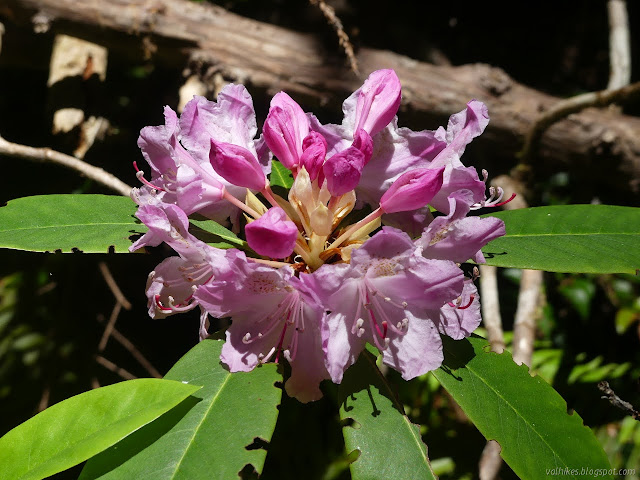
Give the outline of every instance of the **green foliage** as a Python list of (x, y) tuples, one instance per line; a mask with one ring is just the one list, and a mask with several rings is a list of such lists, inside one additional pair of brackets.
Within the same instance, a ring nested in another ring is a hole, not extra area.
[(289, 190), (293, 184), (293, 178), (291, 172), (278, 161), (274, 159), (271, 164), (270, 184), (273, 188), (273, 186), (279, 186)]
[(67, 469), (97, 454), (174, 407), (201, 387), (178, 382), (154, 379), (142, 379), (123, 382), (89, 391), (63, 401), (45, 410), (12, 430), (0, 439), (0, 463), (4, 479), (38, 480)]
[(146, 232), (146, 228), (133, 216), (137, 207), (129, 197), (80, 194), (79, 195), (41, 195), (10, 200), (7, 205), (0, 209), (0, 247), (41, 252), (61, 251), (65, 253), (77, 250), (87, 253), (107, 253), (111, 250), (117, 253), (127, 252), (131, 243), (129, 239), (134, 233)]
[[(558, 468), (610, 469), (609, 463), (600, 445), (591, 430), (584, 426), (578, 413), (568, 414), (566, 403), (558, 393), (541, 378), (530, 376), (527, 367), (516, 365), (508, 353), (498, 354), (487, 351), (488, 343), (483, 339), (473, 336), (468, 340), (454, 341), (444, 337), (445, 359), (443, 367), (433, 373), (486, 438), (496, 440), (501, 446), (501, 456), (521, 479), (548, 479), (549, 469)], [(583, 478), (578, 474), (562, 476), (562, 478)]]
[(190, 479), (233, 478), (249, 463), (260, 473), (266, 454), (259, 442), (269, 440), (275, 426), (281, 393), (273, 384), (281, 379), (274, 364), (265, 365), (248, 373), (230, 373), (220, 364), (222, 341), (204, 340), (186, 354), (167, 374), (164, 378), (203, 384), (202, 389), (180, 406), (88, 462), (80, 478), (84, 480), (99, 478), (104, 479)]
[(568, 205), (562, 206), (539, 207), (499, 212), (490, 214), (505, 221), (506, 235), (490, 242), (483, 250), (488, 265), (542, 270), (556, 272), (607, 273), (635, 273), (640, 267), (640, 208), (602, 205)]
[(213, 239), (208, 239), (199, 235), (194, 231), (192, 233), (207, 242), (218, 248), (247, 248), (247, 242), (240, 239), (233, 232), (212, 220), (206, 219), (190, 219), (190, 223), (199, 229), (212, 235)]
[(347, 370), (338, 390), (340, 402), (340, 416), (343, 421), (352, 420), (351, 424), (346, 425), (343, 430), (347, 450), (354, 459), (350, 466), (353, 480), (368, 479), (391, 478), (401, 480), (418, 478), (422, 479), (435, 478), (428, 459), (426, 446), (422, 442), (418, 426), (411, 423), (404, 413), (402, 406), (395, 397), (390, 387), (376, 365), (376, 358), (366, 350), (354, 365)]

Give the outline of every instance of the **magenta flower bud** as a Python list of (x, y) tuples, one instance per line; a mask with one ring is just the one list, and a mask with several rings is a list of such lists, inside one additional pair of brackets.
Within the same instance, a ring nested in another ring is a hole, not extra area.
[(312, 131), (304, 138), (302, 145), (303, 152), (300, 161), (300, 165), (305, 167), (312, 181), (316, 179), (323, 166), (327, 149), (327, 143), (323, 136), (319, 133)]
[(392, 213), (396, 212), (416, 210), (427, 205), (438, 192), (442, 186), (443, 180), (444, 167), (437, 169), (421, 168), (408, 171), (400, 176), (383, 195), (380, 201), (380, 206), (384, 213)]
[(365, 156), (363, 152), (352, 146), (326, 160), (323, 166), (323, 172), (327, 182), (327, 187), (332, 196), (338, 197), (354, 189), (358, 185), (365, 162)]
[(264, 189), (266, 182), (266, 178), (261, 166), (255, 156), (248, 150), (242, 147), (227, 143), (212, 141), (209, 156), (211, 164), (215, 171), (231, 184), (251, 189), (260, 191)]
[(303, 149), (302, 142), (309, 132), (309, 120), (300, 106), (283, 91), (274, 96), (271, 102), (271, 107), (263, 128), (264, 138), (269, 148), (281, 163), (290, 170), (299, 164)]
[(356, 109), (356, 114), (355, 129), (357, 130), (361, 128), (367, 131), (372, 137), (382, 130), (392, 121), (396, 114), (400, 105), (401, 99), (401, 84), (396, 74), (393, 70), (387, 69), (373, 72), (364, 83), (358, 94)]
[(260, 255), (278, 259), (288, 257), (293, 251), (298, 234), (298, 230), (295, 224), (289, 220), (283, 209), (279, 207), (272, 207), (258, 219), (246, 225), (245, 230), (246, 238), (249, 245), (252, 249)]
[(356, 148), (362, 152), (364, 156), (364, 166), (368, 163), (372, 156), (373, 152), (373, 142), (371, 137), (366, 131), (362, 129), (358, 129), (355, 133), (353, 141), (352, 146)]

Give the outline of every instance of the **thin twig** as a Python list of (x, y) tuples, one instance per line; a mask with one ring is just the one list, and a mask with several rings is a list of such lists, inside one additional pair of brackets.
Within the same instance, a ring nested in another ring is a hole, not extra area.
[(50, 396), (50, 386), (51, 385), (47, 384), (44, 389), (41, 396), (37, 409), (38, 413), (44, 410), (48, 407)]
[(76, 158), (48, 148), (36, 148), (9, 142), (0, 136), (0, 155), (4, 155), (12, 157), (28, 159), (28, 160), (53, 163), (67, 167), (80, 173), (90, 179), (94, 180), (120, 194), (128, 196), (132, 187), (123, 182), (110, 173), (98, 167), (93, 166), (83, 161)]
[(522, 364), (531, 365), (536, 326), (536, 321), (538, 316), (541, 290), (543, 282), (543, 271), (537, 270), (530, 270), (524, 269), (522, 274), (514, 325), (513, 352), (513, 360), (518, 364)]
[(625, 101), (635, 95), (640, 93), (640, 82), (638, 82), (613, 90), (605, 90), (578, 95), (559, 102), (555, 104), (548, 110), (540, 115), (527, 134), (525, 140), (524, 145), (521, 151), (518, 155), (521, 159), (521, 165), (529, 164), (532, 156), (534, 148), (538, 145), (543, 133), (553, 124), (563, 119), (572, 113), (576, 113), (588, 107), (602, 107), (614, 103), (620, 103)]
[(598, 383), (598, 388), (605, 394), (600, 398), (606, 399), (613, 405), (620, 409), (624, 411), (633, 418), (640, 421), (640, 411), (634, 408), (632, 404), (621, 399), (611, 388), (607, 381), (602, 381)]
[(110, 361), (100, 355), (96, 355), (96, 361), (104, 367), (120, 376), (122, 378), (126, 380), (136, 379), (137, 377), (133, 375), (129, 372)]
[(359, 74), (358, 64), (354, 52), (353, 47), (348, 36), (344, 30), (342, 23), (336, 14), (334, 8), (326, 4), (324, 0), (309, 0), (311, 5), (317, 6), (321, 11), (328, 22), (334, 29), (338, 37), (340, 46), (342, 47), (349, 61), (351, 70), (357, 75)]
[(131, 310), (132, 306), (130, 302), (126, 298), (118, 286), (109, 269), (105, 262), (100, 262), (99, 267), (102, 275), (105, 281), (114, 295), (117, 301), (127, 310)]
[(98, 351), (102, 353), (105, 349), (108, 341), (115, 327), (115, 324), (122, 307), (122, 305), (120, 302), (116, 302), (104, 331), (101, 339), (98, 346)]
[(491, 350), (497, 353), (502, 353), (505, 348), (505, 344), (502, 326), (502, 323), (499, 306), (499, 298), (497, 280), (497, 267), (486, 265), (480, 265), (480, 293), (483, 322), (487, 331), (487, 335), (491, 346)]
[(122, 345), (126, 349), (130, 352), (135, 359), (139, 362), (142, 367), (146, 369), (149, 374), (153, 377), (158, 378), (162, 378), (162, 375), (150, 362), (135, 346), (132, 342), (127, 339), (124, 335), (114, 328), (112, 332), (112, 337)]
[(499, 443), (494, 440), (489, 440), (486, 444), (483, 450), (479, 464), (479, 476), (480, 480), (492, 480), (496, 478), (502, 465), (502, 459), (500, 455), (501, 447)]
[(629, 84), (631, 76), (631, 54), (629, 28), (627, 9), (625, 0), (609, 0), (607, 5), (609, 24), (609, 46), (610, 68), (610, 75), (607, 89), (611, 90), (620, 88)]

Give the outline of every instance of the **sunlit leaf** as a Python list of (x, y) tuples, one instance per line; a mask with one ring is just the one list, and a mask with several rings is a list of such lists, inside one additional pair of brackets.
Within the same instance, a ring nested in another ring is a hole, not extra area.
[(205, 386), (190, 398), (191, 404), (185, 403), (86, 463), (80, 479), (132, 479), (143, 478), (147, 480), (171, 479), (208, 480), (213, 478), (232, 479), (249, 463), (260, 473), (267, 452), (260, 446), (262, 441), (269, 441), (275, 426), (282, 391), (273, 384), (282, 380), (274, 364), (265, 365), (247, 373), (230, 373), (220, 364), (221, 341), (204, 340), (186, 354), (167, 374), (165, 378), (196, 383)]
[(9, 201), (7, 205), (0, 208), (0, 248), (7, 248), (43, 252), (60, 251), (66, 253), (78, 250), (87, 253), (127, 252), (132, 242), (128, 239), (135, 233), (144, 233), (147, 229), (134, 216), (137, 206), (129, 197), (87, 194), (70, 194), (68, 195), (44, 195), (25, 197)]
[(289, 189), (293, 184), (293, 178), (291, 172), (278, 161), (274, 159), (271, 163), (270, 186), (280, 186)]
[(376, 358), (368, 351), (364, 351), (357, 362), (346, 371), (338, 391), (341, 404), (340, 409), (341, 420), (352, 422), (343, 428), (343, 433), (347, 450), (355, 459), (350, 466), (352, 479), (435, 479), (428, 459), (426, 445), (422, 442), (418, 426), (411, 423), (376, 365)]
[(505, 211), (489, 214), (504, 220), (506, 228), (506, 235), (492, 241), (482, 250), (489, 265), (542, 270), (554, 272), (613, 273), (635, 273), (640, 267), (640, 208), (600, 205), (563, 205)]
[[(190, 223), (194, 225), (198, 228), (213, 235), (214, 240), (221, 241), (220, 243), (213, 245), (219, 248), (229, 248), (238, 247), (243, 248), (247, 247), (247, 243), (239, 238), (231, 231), (213, 220), (195, 219), (189, 219)], [(208, 240), (207, 243), (211, 243)]]
[(99, 453), (163, 414), (201, 388), (180, 382), (156, 379), (137, 379), (95, 389), (70, 398), (52, 406), (10, 431), (0, 439), (0, 467), (2, 478), (18, 480), (38, 480), (67, 469)]
[[(478, 337), (457, 341), (444, 337), (445, 361), (443, 367), (432, 372), (486, 438), (496, 440), (501, 446), (501, 456), (520, 478), (531, 480), (551, 478), (553, 471), (558, 478), (579, 479), (596, 476), (595, 471), (600, 472), (600, 478), (614, 478), (604, 473), (610, 466), (603, 450), (592, 431), (585, 426), (578, 413), (568, 414), (566, 403), (558, 393), (540, 377), (530, 377), (527, 366), (517, 366), (507, 352), (499, 355), (488, 350), (488, 342)], [(582, 468), (591, 474), (580, 473)]]

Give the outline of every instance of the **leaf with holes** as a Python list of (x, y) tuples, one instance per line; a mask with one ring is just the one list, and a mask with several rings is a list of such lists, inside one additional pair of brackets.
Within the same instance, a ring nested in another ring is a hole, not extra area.
[(353, 424), (343, 427), (343, 433), (347, 450), (351, 456), (358, 456), (350, 465), (353, 480), (366, 479), (435, 479), (427, 455), (426, 445), (422, 442), (418, 426), (411, 423), (376, 365), (375, 357), (368, 351), (364, 351), (356, 363), (347, 370), (338, 391), (340, 402), (340, 416), (343, 421), (351, 420)]
[(488, 265), (543, 270), (553, 272), (599, 273), (635, 273), (640, 267), (640, 208), (602, 205), (566, 205), (531, 208), (498, 212), (489, 214), (505, 221), (506, 235), (492, 241), (482, 249)]
[(70, 468), (108, 448), (136, 430), (165, 413), (201, 388), (179, 382), (156, 379), (137, 379), (99, 388), (77, 395), (52, 406), (12, 430), (0, 439), (0, 462), (3, 479), (38, 480)]
[(271, 166), (270, 183), (271, 186), (280, 186), (286, 189), (290, 189), (293, 184), (293, 178), (291, 172), (286, 167), (276, 160), (272, 160)]
[(282, 389), (274, 387), (274, 383), (282, 380), (275, 364), (266, 364), (247, 373), (230, 373), (220, 363), (220, 354), (223, 342), (214, 340), (204, 340), (188, 352), (167, 374), (165, 378), (203, 385), (202, 389), (191, 397), (192, 404), (184, 404), (89, 461), (83, 469), (80, 480), (99, 479), (103, 480), (143, 478), (147, 480), (233, 478), (249, 463), (260, 473), (267, 451), (258, 447), (261, 441), (269, 441), (275, 426)]
[(445, 360), (443, 366), (432, 373), (460, 406), (482, 434), (488, 439), (496, 440), (501, 446), (501, 456), (519, 477), (531, 480), (549, 478), (551, 472), (563, 472), (562, 478), (579, 479), (593, 476), (593, 472), (599, 472), (602, 478), (613, 478), (604, 474), (610, 467), (607, 457), (592, 431), (584, 425), (578, 413), (568, 414), (566, 403), (558, 393), (540, 377), (531, 377), (526, 366), (520, 366), (514, 363), (509, 353), (498, 354), (488, 351), (488, 341), (473, 335), (468, 339), (455, 341), (443, 336)]
[(25, 197), (9, 201), (7, 205), (0, 208), (0, 248), (6, 248), (42, 252), (62, 251), (66, 253), (78, 250), (87, 253), (127, 252), (132, 242), (128, 239), (135, 233), (143, 233), (148, 229), (134, 217), (137, 206), (129, 197), (86, 194), (70, 194), (68, 195), (44, 195)]

